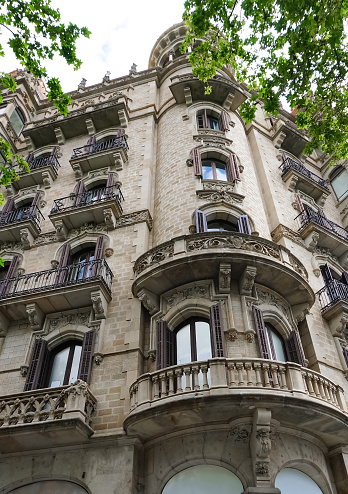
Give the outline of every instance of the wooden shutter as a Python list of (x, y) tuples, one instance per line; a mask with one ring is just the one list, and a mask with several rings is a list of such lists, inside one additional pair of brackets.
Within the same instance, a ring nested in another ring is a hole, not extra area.
[(288, 360), (291, 362), (297, 363), (304, 367), (305, 363), (304, 355), (300, 338), (298, 332), (294, 330), (291, 333), (289, 337), (285, 342), (285, 346), (287, 354)]
[(96, 333), (94, 329), (85, 333), (83, 340), (81, 355), (77, 378), (82, 380), (89, 384), (90, 380), (91, 371), (93, 356)]
[(342, 275), (341, 282), (347, 285), (348, 285), (348, 272), (342, 272)]
[(320, 270), (325, 283), (326, 284), (327, 284), (331, 281), (333, 281), (333, 277), (331, 273), (331, 271), (328, 265), (329, 264), (325, 264), (320, 266)]
[(342, 348), (343, 354), (347, 367), (348, 367), (348, 348)]
[(10, 199), (7, 199), (3, 207), (1, 214), (3, 214), (11, 212), (14, 208), (14, 199), (12, 198), (8, 198)]
[(251, 230), (248, 217), (247, 215), (241, 215), (238, 219), (238, 230), (240, 233), (251, 234)]
[(34, 154), (32, 153), (30, 153), (24, 158), (27, 163), (30, 164), (34, 159)]
[(125, 130), (123, 129), (119, 129), (117, 132), (117, 138), (119, 138), (123, 136), (124, 136), (125, 132)]
[(35, 342), (28, 370), (24, 391), (38, 389), (43, 386), (48, 359), (49, 354), (47, 345), (47, 341), (42, 339), (36, 339)]
[(202, 165), (201, 156), (199, 151), (197, 148), (193, 148), (191, 152), (193, 160), (194, 174), (197, 176), (202, 176)]
[[(63, 268), (67, 266), (71, 263), (71, 247), (69, 243), (67, 243), (63, 245), (63, 246), (59, 262), (58, 268)], [(66, 270), (58, 271), (56, 279), (56, 284), (61, 284), (65, 282), (69, 275), (68, 271), (69, 271), (67, 268)]]
[(204, 124), (203, 115), (197, 115), (197, 128), (200, 129), (204, 128)]
[(157, 364), (157, 370), (164, 368), (169, 367), (175, 364), (174, 333), (169, 329), (166, 321), (161, 320), (156, 322), (157, 330), (157, 358), (156, 356)]
[(106, 185), (106, 187), (112, 187), (114, 184), (114, 174), (112, 173), (108, 173), (108, 177)]
[(226, 111), (222, 111), (219, 117), (218, 123), (220, 131), (228, 131), (229, 129), (229, 116), (227, 112)]
[(74, 202), (73, 206), (75, 207), (79, 205), (84, 202), (84, 198), (83, 194), (87, 193), (86, 192), (86, 190), (84, 182), (81, 180), (76, 184), (74, 192), (75, 194)]
[(87, 147), (86, 145), (87, 151), (88, 153), (92, 153), (94, 151), (96, 144), (96, 138), (95, 136), (91, 136), (88, 140), (87, 143)]
[(103, 236), (99, 236), (96, 243), (95, 251), (94, 256), (94, 260), (101, 259), (103, 258), (103, 254), (104, 238)]
[(196, 231), (196, 233), (202, 233), (207, 231), (207, 222), (205, 213), (202, 211), (197, 209), (198, 210), (195, 210)]
[(1, 296), (6, 292), (9, 285), (9, 283), (5, 281), (8, 280), (14, 277), (17, 268), (19, 263), (19, 256), (15, 255), (12, 260), (2, 282), (0, 282), (0, 296)]
[(261, 358), (267, 359), (271, 359), (271, 350), (268, 343), (268, 339), (266, 333), (266, 328), (264, 322), (263, 316), (261, 310), (255, 306), (253, 306), (253, 314), (254, 318), (257, 337), (260, 353)]
[(238, 163), (236, 155), (232, 154), (231, 154), (228, 159), (227, 163), (226, 164), (226, 180), (230, 182), (241, 181)]
[(303, 213), (305, 210), (304, 206), (299, 195), (299, 194), (296, 193), (295, 195), (295, 199), (297, 203), (300, 213)]
[(281, 156), (284, 163), (285, 161), (288, 157), (283, 150), (280, 150)]
[(203, 124), (205, 129), (206, 129), (210, 128), (209, 119), (208, 121), (207, 112), (205, 108), (203, 111), (202, 118), (203, 116)]
[(225, 351), (225, 345), (223, 328), (222, 323), (221, 307), (220, 304), (216, 304), (210, 307), (210, 326), (212, 345), (212, 357), (224, 357), (226, 352)]

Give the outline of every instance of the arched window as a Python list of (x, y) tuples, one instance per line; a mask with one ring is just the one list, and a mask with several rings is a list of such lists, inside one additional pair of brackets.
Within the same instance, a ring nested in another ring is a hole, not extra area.
[(195, 361), (206, 360), (213, 357), (223, 357), (225, 354), (224, 332), (223, 334), (221, 309), (220, 305), (217, 304), (210, 307), (210, 320), (196, 317), (188, 319), (172, 332), (168, 326), (167, 321), (157, 321), (157, 370), (167, 367)]
[(198, 111), (196, 116), (197, 124), (197, 129), (209, 129), (226, 131), (229, 130), (229, 117), (226, 111), (218, 112), (211, 109), (203, 109)]
[(278, 361), (285, 362), (288, 360), (286, 353), (285, 345), (283, 339), (273, 326), (269, 323), (266, 322), (265, 325), (266, 331), (265, 331), (267, 342), (271, 352), (271, 358)]
[(22, 111), (18, 106), (17, 108), (15, 108), (10, 117), (10, 122), (17, 136), (19, 136), (20, 135), (25, 123), (25, 119), (24, 115)]
[(24, 391), (28, 391), (34, 389), (39, 389), (47, 387), (57, 387), (69, 384), (79, 379), (89, 383), (94, 349), (95, 337), (95, 330), (86, 331), (82, 340), (70, 340), (49, 351), (47, 340), (36, 338), (34, 345), (28, 370)]
[(207, 230), (208, 232), (221, 231), (239, 231), (237, 222), (235, 223), (220, 219), (214, 219), (216, 220), (207, 221)]
[(79, 485), (69, 481), (59, 480), (44, 480), (20, 487), (10, 491), (10, 494), (50, 494), (54, 492), (60, 492), (66, 494), (87, 494), (87, 491)]
[(229, 221), (219, 217), (219, 212), (215, 213), (213, 217), (210, 213), (208, 216), (201, 210), (196, 209), (195, 213), (196, 233), (220, 231), (238, 231), (241, 233), (251, 234), (251, 229), (248, 216), (246, 215), (241, 215), (237, 218), (231, 218)]
[(204, 180), (215, 180), (231, 182), (235, 182), (240, 181), (240, 176), (239, 167), (236, 155), (232, 153), (228, 158), (218, 153), (211, 152), (207, 153), (206, 152), (202, 158), (200, 149), (196, 147), (191, 150), (191, 153), (194, 170), (195, 175), (202, 178)]
[(331, 185), (332, 189), (333, 189), (337, 199), (339, 201), (343, 200), (348, 194), (348, 171), (344, 166), (339, 166), (330, 174), (329, 178)]
[(282, 494), (292, 494), (295, 492), (309, 494), (323, 494), (322, 490), (319, 487), (309, 476), (302, 472), (296, 469), (290, 468), (285, 468), (279, 472), (276, 478), (275, 483), (275, 487), (279, 489)]
[(210, 494), (213, 492), (220, 494), (241, 494), (244, 490), (241, 482), (235, 474), (224, 468), (213, 465), (199, 465), (185, 469), (178, 473), (171, 478), (162, 490), (162, 494)]
[(202, 162), (202, 178), (205, 180), (215, 180), (228, 181), (226, 163), (215, 159), (203, 159)]

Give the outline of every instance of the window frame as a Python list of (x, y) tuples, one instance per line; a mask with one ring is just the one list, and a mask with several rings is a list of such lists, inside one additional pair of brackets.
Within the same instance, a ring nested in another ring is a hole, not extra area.
[(348, 184), (346, 191), (340, 196), (338, 196), (335, 188), (333, 184), (333, 181), (339, 177), (342, 173), (346, 173), (348, 176), (348, 169), (340, 165), (339, 167), (332, 171), (329, 177), (330, 184), (333, 191), (338, 202), (340, 202), (346, 198), (348, 197)]
[[(25, 125), (26, 121), (23, 111), (19, 108), (21, 107), (16, 106), (9, 117), (9, 120), (13, 129), (17, 136), (21, 136), (20, 135), (22, 132)], [(12, 120), (12, 118), (15, 113), (22, 124), (22, 125), (19, 131), (17, 133), (17, 131)]]
[(79, 361), (79, 365), (82, 358), (82, 341), (78, 340), (69, 340), (61, 344), (49, 351), (49, 358), (47, 367), (44, 371), (45, 374), (43, 378), (44, 387), (50, 388), (54, 386), (49, 386), (49, 382), (50, 380), (54, 362), (56, 356), (64, 349), (69, 348), (69, 352), (67, 360), (66, 365), (63, 382), (60, 386), (64, 386), (70, 384), (69, 381), (73, 360), (75, 349), (77, 346), (81, 347), (81, 353)]
[(191, 317), (187, 319), (177, 327), (175, 328), (174, 333), (174, 349), (175, 361), (176, 361), (175, 365), (177, 365), (177, 352), (178, 348), (177, 341), (177, 336), (178, 332), (186, 326), (190, 325), (190, 339), (191, 359), (189, 363), (198, 361), (197, 358), (197, 333), (195, 323), (200, 322), (204, 322), (208, 324), (210, 331), (210, 336), (211, 352), (213, 355), (213, 349), (212, 332), (211, 323), (209, 319), (200, 317)]
[[(227, 177), (227, 167), (226, 163), (220, 160), (216, 160), (209, 158), (205, 158), (203, 159), (202, 160), (202, 180), (212, 180), (228, 182)], [(205, 178), (203, 168), (208, 165), (205, 165), (205, 162), (210, 162), (213, 175), (213, 178)], [(225, 179), (218, 178), (217, 175), (216, 168), (216, 164), (224, 165)]]

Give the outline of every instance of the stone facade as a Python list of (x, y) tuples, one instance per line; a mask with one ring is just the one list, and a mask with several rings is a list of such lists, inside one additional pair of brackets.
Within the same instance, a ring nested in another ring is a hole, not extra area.
[[(347, 413), (348, 337), (348, 288), (341, 274), (348, 270), (348, 234), (344, 233), (340, 211), (346, 207), (347, 197), (338, 203), (330, 188), (327, 158), (319, 154), (301, 155), (307, 136), (296, 129), (292, 116), (282, 109), (277, 119), (269, 119), (260, 104), (253, 124), (245, 125), (237, 109), (248, 93), (225, 68), (212, 80), (213, 92), (207, 97), (202, 84), (193, 77), (187, 57), (177, 52), (185, 29), (180, 23), (166, 31), (153, 46), (148, 70), (73, 91), (69, 116), (63, 117), (38, 93), (35, 81), (26, 72), (17, 73), (17, 93), (4, 92), (5, 107), (0, 115), (0, 131), (16, 152), (30, 156), (32, 171), (2, 191), (7, 200), (0, 218), (0, 254), (5, 260), (0, 286), (0, 493), (17, 493), (55, 481), (62, 492), (161, 494), (167, 483), (179, 472), (198, 465), (216, 465), (236, 474), (246, 493), (279, 494), (277, 476), (284, 468), (303, 473), (314, 481), (323, 494), (348, 494), (348, 417)], [(197, 328), (191, 330), (191, 357), (180, 361), (178, 330), (189, 324), (194, 328), (197, 321), (210, 324), (211, 353), (202, 359), (192, 358), (194, 350), (198, 356), (201, 336)], [(67, 350), (71, 357), (64, 364), (64, 379), (52, 381), (58, 352)], [(26, 125), (18, 136), (11, 125), (11, 114), (19, 109)], [(299, 224), (307, 207), (316, 213), (315, 220)], [(203, 175), (226, 169), (232, 161), (235, 175)], [(320, 268), (328, 265), (334, 281), (323, 279)], [(206, 115), (205, 127), (197, 125), (197, 115)], [(75, 363), (75, 352), (82, 346), (82, 358)], [(223, 113), (228, 128), (217, 127)], [(205, 169), (197, 172), (197, 152)], [(202, 228), (197, 220), (197, 209), (203, 219)], [(284, 162), (291, 168), (284, 173)]]

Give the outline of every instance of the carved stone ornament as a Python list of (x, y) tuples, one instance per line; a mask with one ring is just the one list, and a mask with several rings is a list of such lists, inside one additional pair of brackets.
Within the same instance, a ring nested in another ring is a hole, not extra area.
[(320, 236), (318, 232), (312, 232), (306, 237), (305, 242), (307, 249), (311, 252), (313, 252), (316, 246)]
[(269, 305), (275, 306), (278, 310), (280, 310), (288, 321), (292, 320), (291, 319), (291, 312), (289, 307), (287, 303), (278, 297), (274, 294), (265, 290), (262, 290), (258, 287), (256, 290), (256, 296), (259, 302), (264, 304)]
[(254, 343), (255, 339), (255, 333), (250, 331), (248, 332), (246, 332), (245, 337), (248, 343)]
[(338, 337), (341, 338), (344, 332), (348, 331), (348, 315), (344, 315), (339, 321), (339, 325), (337, 326), (333, 335), (334, 337)]
[(154, 349), (152, 349), (148, 351), (148, 358), (153, 362), (157, 361), (156, 360), (156, 350)]
[(269, 474), (269, 467), (268, 462), (257, 461), (255, 465), (255, 470), (257, 475), (264, 476), (268, 476)]
[(105, 257), (109, 258), (110, 257), (114, 254), (114, 250), (113, 249), (109, 247), (110, 248), (106, 248), (104, 253)]
[(237, 204), (239, 205), (243, 203), (244, 198), (245, 197), (235, 193), (230, 193), (223, 191), (197, 191), (197, 195), (199, 199), (203, 200), (206, 202), (224, 202), (232, 205)]
[(107, 318), (106, 317), (106, 303), (100, 291), (95, 291), (97, 292), (91, 292), (91, 299), (96, 320), (103, 319)]
[(25, 307), (26, 312), (28, 316), (29, 326), (30, 324), (31, 329), (35, 330), (39, 330), (41, 329), (43, 324), (44, 316), (41, 310), (36, 303), (31, 303), (33, 304), (27, 304)]
[(284, 237), (289, 239), (305, 248), (305, 243), (304, 241), (298, 233), (285, 226), (281, 224), (280, 224), (271, 232), (271, 236), (274, 242), (278, 243), (280, 239)]
[(26, 377), (27, 375), (28, 370), (29, 366), (27, 365), (21, 365), (20, 368), (20, 374), (22, 377)]
[(239, 283), (240, 294), (250, 296), (254, 285), (255, 279), (257, 272), (257, 268), (253, 266), (246, 266), (246, 267), (240, 278)]
[(143, 289), (139, 291), (137, 295), (139, 299), (150, 314), (151, 315), (158, 311), (159, 307), (158, 296), (146, 289)]
[(162, 296), (166, 303), (167, 309), (177, 305), (181, 301), (189, 299), (202, 298), (210, 300), (210, 286), (211, 286), (210, 282), (203, 284), (196, 284), (177, 290), (172, 291), (170, 294)]
[(112, 208), (106, 208), (103, 210), (104, 220), (105, 224), (108, 230), (113, 230), (115, 227), (115, 218)]
[(81, 325), (87, 327), (91, 326), (89, 325), (90, 318), (90, 308), (86, 311), (80, 312), (64, 312), (54, 317), (46, 317), (45, 328), (48, 333), (54, 330), (59, 329), (68, 325), (72, 325), (77, 326)]
[(279, 132), (278, 136), (277, 134), (274, 140), (274, 145), (276, 149), (280, 149), (282, 144), (284, 141), (286, 137), (286, 134), (283, 132)]
[(229, 433), (230, 436), (234, 437), (236, 443), (237, 442), (243, 442), (244, 444), (248, 444), (250, 439), (251, 427), (246, 425), (245, 425), (241, 427), (238, 426), (233, 428)]
[(134, 271), (136, 275), (140, 274), (144, 270), (154, 264), (162, 261), (168, 258), (173, 257), (174, 253), (174, 242), (170, 241), (155, 248), (141, 256), (137, 259), (134, 265)]
[(227, 332), (227, 339), (232, 342), (238, 339), (238, 331), (236, 329), (232, 329)]
[(20, 238), (23, 250), (29, 250), (31, 246), (32, 236), (29, 230), (30, 229), (25, 228), (20, 230)]
[(74, 171), (76, 181), (81, 179), (83, 175), (82, 170), (80, 165), (76, 163), (77, 164), (72, 164), (73, 171)]
[(100, 365), (102, 363), (104, 355), (101, 353), (95, 353), (93, 358), (96, 365)]
[(219, 292), (222, 293), (229, 293), (231, 286), (231, 265), (229, 264), (220, 264), (219, 275)]
[(64, 242), (67, 238), (67, 234), (68, 234), (67, 228), (63, 222), (62, 220), (55, 220), (54, 222), (54, 226), (56, 230), (57, 239), (62, 242), (63, 240)]
[(43, 171), (42, 174), (43, 185), (45, 189), (47, 189), (51, 188), (51, 177), (48, 171)]

